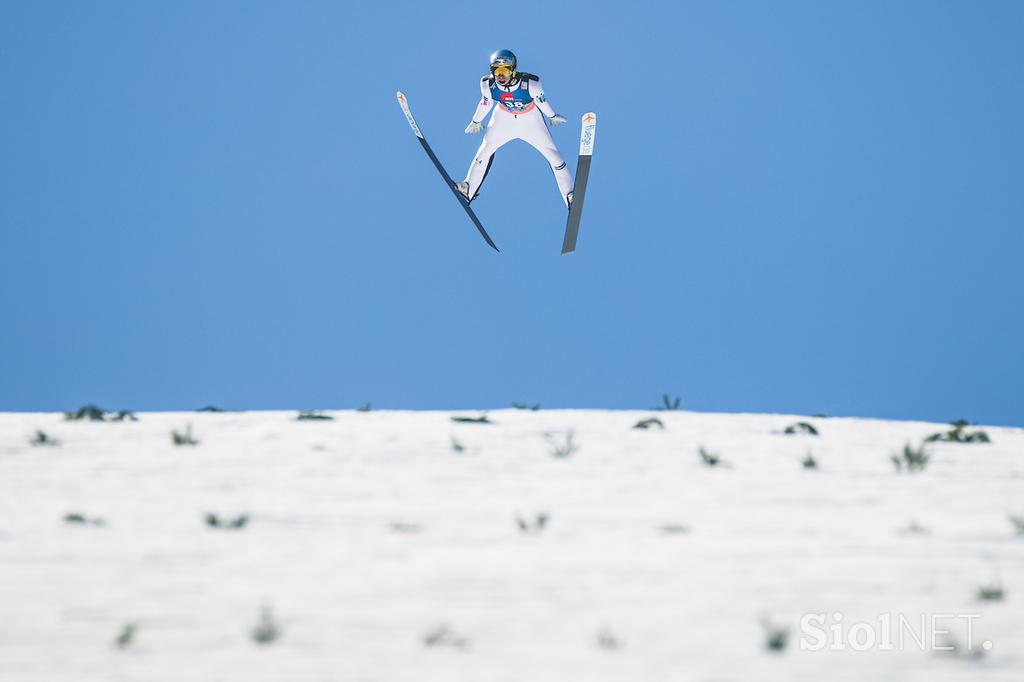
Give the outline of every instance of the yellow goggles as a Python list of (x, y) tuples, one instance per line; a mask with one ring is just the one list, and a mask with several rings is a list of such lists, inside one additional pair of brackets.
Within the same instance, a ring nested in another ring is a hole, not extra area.
[(497, 66), (492, 69), (492, 74), (495, 76), (504, 76), (510, 78), (514, 75), (514, 71), (511, 67), (505, 66)]

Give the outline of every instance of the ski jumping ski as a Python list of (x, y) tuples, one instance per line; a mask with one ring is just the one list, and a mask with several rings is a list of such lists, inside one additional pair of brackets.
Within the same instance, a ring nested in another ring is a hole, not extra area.
[(575, 250), (591, 163), (596, 129), (596, 114), (591, 111), (582, 116), (580, 149), (571, 204), (561, 254), (567, 254)]
[(498, 251), (498, 249), (472, 210), (467, 199), (456, 188), (452, 180), (432, 150), (418, 126), (410, 110), (406, 96), (399, 90), (396, 96), (408, 122), (423, 148), (464, 210), (473, 222), (488, 245)]

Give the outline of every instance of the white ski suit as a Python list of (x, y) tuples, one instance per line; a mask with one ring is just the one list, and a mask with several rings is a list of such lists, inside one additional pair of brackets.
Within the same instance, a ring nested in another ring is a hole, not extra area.
[(480, 80), (481, 100), (473, 116), (473, 122), (481, 123), (491, 109), (495, 109), (487, 128), (482, 142), (471, 164), (465, 180), (468, 185), (468, 197), (475, 197), (489, 170), (495, 152), (506, 143), (514, 139), (520, 139), (528, 143), (540, 152), (550, 164), (556, 180), (560, 194), (568, 207), (568, 194), (573, 190), (573, 179), (547, 128), (545, 119), (556, 115), (553, 109), (547, 101), (539, 78), (531, 74), (519, 73), (505, 86), (501, 86), (489, 75)]

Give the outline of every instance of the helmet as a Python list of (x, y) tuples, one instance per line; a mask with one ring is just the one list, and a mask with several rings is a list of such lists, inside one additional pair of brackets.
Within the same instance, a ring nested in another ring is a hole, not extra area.
[(515, 55), (509, 50), (504, 49), (494, 52), (490, 57), (490, 69), (493, 75), (495, 70), (501, 67), (505, 67), (510, 70), (510, 77), (515, 75), (516, 71), (517, 61)]

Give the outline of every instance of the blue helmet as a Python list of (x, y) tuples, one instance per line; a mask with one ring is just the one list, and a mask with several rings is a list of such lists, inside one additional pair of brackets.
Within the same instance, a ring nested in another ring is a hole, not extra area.
[(517, 61), (515, 54), (504, 48), (493, 53), (490, 57), (490, 68), (492, 72), (499, 67), (506, 67), (510, 69), (513, 75), (516, 71)]

